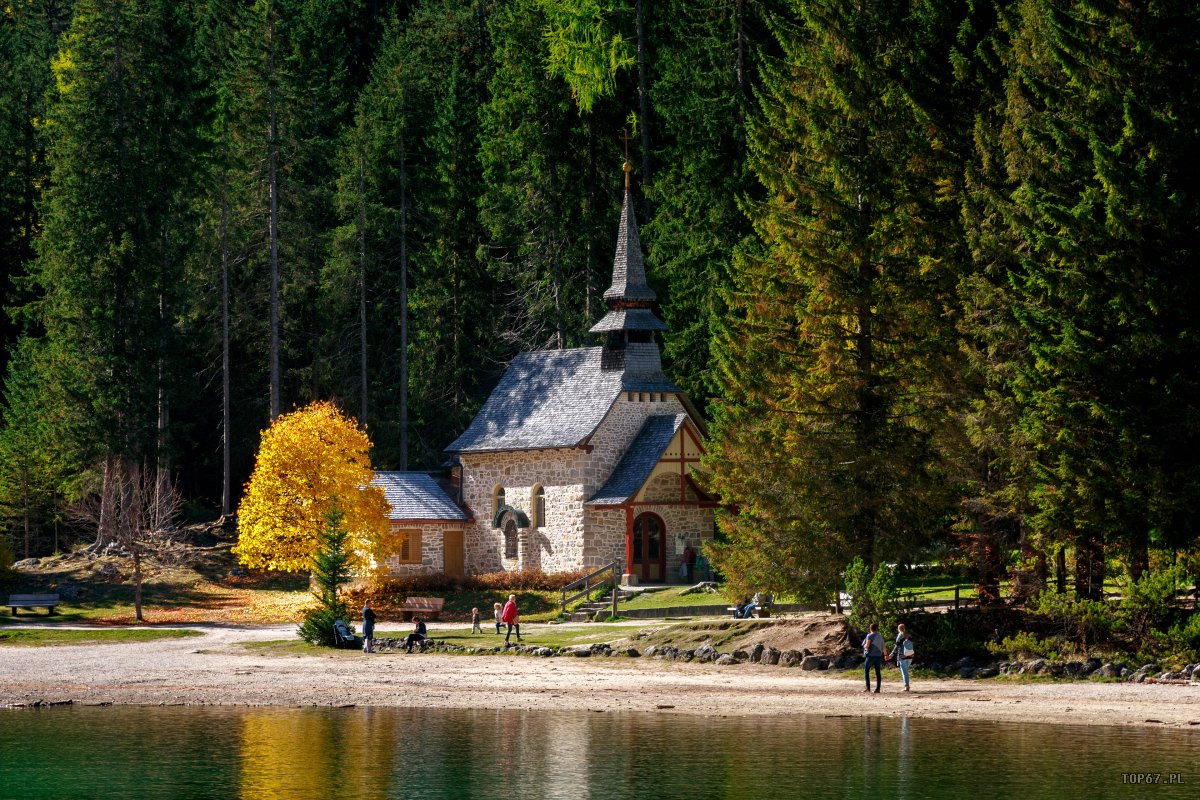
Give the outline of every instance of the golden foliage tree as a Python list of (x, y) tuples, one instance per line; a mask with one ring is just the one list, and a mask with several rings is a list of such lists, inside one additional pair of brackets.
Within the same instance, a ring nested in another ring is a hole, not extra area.
[(366, 558), (375, 554), (388, 527), (388, 505), (381, 490), (370, 484), (373, 473), (368, 452), (372, 445), (365, 432), (331, 403), (317, 402), (278, 418), (263, 434), (256, 464), (238, 511), (239, 540), (233, 552), (246, 567), (298, 572), (310, 570), (326, 515), (336, 501), (343, 514), (356, 567), (366, 566)]

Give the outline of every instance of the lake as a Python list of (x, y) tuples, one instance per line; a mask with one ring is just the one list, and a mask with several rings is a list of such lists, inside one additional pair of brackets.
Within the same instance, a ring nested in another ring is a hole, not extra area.
[(1030, 725), (887, 718), (831, 718), (816, 716), (707, 718), (670, 714), (432, 710), (113, 706), (0, 709), (0, 798), (27, 800), (70, 798), (319, 798), (327, 800), (346, 798), (729, 798), (954, 798), (1177, 798), (1200, 796), (1200, 731), (1143, 728)]

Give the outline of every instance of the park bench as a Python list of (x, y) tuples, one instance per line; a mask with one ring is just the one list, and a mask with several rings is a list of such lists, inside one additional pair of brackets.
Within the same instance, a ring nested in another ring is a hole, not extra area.
[(411, 621), (413, 617), (418, 615), (425, 619), (437, 619), (444, 606), (445, 599), (436, 597), (408, 597), (400, 610)]
[(48, 614), (53, 615), (55, 611), (55, 607), (60, 604), (60, 598), (58, 594), (15, 594), (9, 596), (7, 604), (10, 608), (12, 616), (18, 616), (18, 609), (32, 610), (38, 607), (44, 607), (48, 609)]
[[(755, 607), (753, 612), (755, 617), (760, 618), (769, 618), (771, 615), (771, 611), (774, 606), (774, 600), (772, 595), (765, 595)], [(732, 616), (737, 610), (737, 606), (729, 606), (726, 611)]]

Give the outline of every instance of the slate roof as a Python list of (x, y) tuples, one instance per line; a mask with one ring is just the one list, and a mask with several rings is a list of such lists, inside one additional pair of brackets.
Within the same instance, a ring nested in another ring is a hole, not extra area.
[(629, 301), (653, 302), (657, 297), (647, 283), (636, 218), (633, 210), (631, 193), (627, 186), (625, 193), (614, 260), (613, 283), (603, 296), (606, 301), (624, 300)]
[(375, 473), (372, 484), (381, 487), (390, 506), (389, 519), (394, 520), (451, 521), (468, 521), (469, 515), (453, 501), (430, 474), (422, 472), (381, 471)]
[(525, 352), (512, 362), (478, 414), (464, 433), (445, 449), (449, 452), (476, 452), (566, 448), (582, 444), (596, 429), (623, 389), (623, 370), (601, 370), (601, 347)]
[(595, 325), (588, 331), (592, 333), (603, 333), (619, 330), (647, 330), (652, 331), (659, 330), (666, 331), (668, 326), (649, 309), (639, 308), (610, 311)]
[(654, 415), (647, 418), (642, 427), (604, 486), (585, 503), (590, 506), (610, 506), (623, 504), (642, 487), (677, 432), (687, 418), (686, 414)]

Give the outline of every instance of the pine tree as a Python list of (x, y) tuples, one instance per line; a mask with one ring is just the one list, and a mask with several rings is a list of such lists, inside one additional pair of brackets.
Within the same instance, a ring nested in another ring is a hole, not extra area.
[(181, 194), (187, 189), (194, 163), (192, 87), (187, 25), (176, 7), (163, 1), (88, 0), (78, 3), (63, 45), (53, 64), (57, 88), (47, 115), (51, 184), (43, 208), (45, 226), (32, 276), (41, 297), (27, 309), (44, 333), (45, 354), (73, 383), (54, 384), (62, 392), (48, 400), (87, 421), (75, 448), (103, 467), (102, 495), (106, 504), (100, 523), (98, 543), (114, 540), (124, 511), (113, 491), (120, 463), (144, 460), (165, 468), (169, 444), (167, 411), (173, 376), (168, 369), (174, 345), (181, 263), (189, 226), (182, 213)]
[(1005, 78), (1003, 100), (993, 114), (1000, 122), (996, 136), (982, 137), (976, 196), (975, 255), (990, 278), (977, 295), (978, 331), (991, 331), (996, 359), (988, 373), (991, 388), (1013, 409), (1001, 438), (1009, 462), (1029, 464), (1028, 489), (1011, 508), (1023, 514), (1033, 536), (1046, 547), (1074, 546), (1078, 595), (1100, 598), (1108, 552), (1119, 547), (1136, 577), (1146, 568), (1148, 542), (1156, 534), (1163, 543), (1184, 541), (1193, 529), (1197, 476), (1194, 417), (1199, 398), (1196, 379), (1182, 365), (1194, 360), (1197, 289), (1188, 267), (1198, 234), (1194, 202), (1197, 90), (1176, 76), (1179, 64), (1188, 62), (1200, 29), (1200, 18), (1191, 4), (1052, 3), (1031, 1), (1015, 5), (1005, 16), (1000, 52)]
[(489, 73), (486, 7), (483, 3), (431, 0), (394, 22), (385, 34), (372, 75), (357, 104), (355, 126), (343, 140), (337, 198), (342, 221), (323, 280), (324, 308), (344, 323), (328, 325), (332, 372), (348, 398), (360, 395), (362, 380), (362, 288), (366, 287), (366, 343), (371, 400), (370, 421), (382, 464), (434, 466), (442, 461), (441, 449), (470, 419), (490, 385), (499, 346), (493, 333), (504, 324), (495, 309), (495, 284), (478, 257), (484, 235), (474, 200), (482, 191), (478, 116)]
[(656, 153), (659, 164), (652, 193), (655, 212), (643, 230), (654, 278), (665, 287), (661, 311), (668, 326), (663, 353), (673, 378), (702, 410), (718, 388), (711, 361), (712, 341), (726, 314), (723, 295), (730, 287), (730, 264), (736, 246), (750, 234), (750, 226), (738, 203), (754, 189), (747, 163), (745, 119), (756, 80), (758, 51), (765, 32), (759, 15), (766, 11), (739, 0), (701, 6), (688, 2), (656, 3), (650, 32), (655, 54), (655, 79), (651, 92), (660, 147)]
[[(0, 264), (5, 265), (4, 275), (0, 279), (0, 309), (14, 309), (32, 300), (21, 278), (35, 255), (35, 239), (40, 226), (38, 206), (47, 175), (45, 130), (37, 125), (45, 116), (48, 91), (53, 81), (50, 63), (69, 19), (71, 4), (68, 0), (38, 0), (34, 2), (8, 3), (0, 11)], [(5, 365), (20, 330), (19, 321), (0, 311), (0, 376), (6, 375)]]
[(717, 550), (718, 562), (759, 585), (825, 599), (838, 586), (838, 571), (856, 554), (873, 564), (908, 555), (946, 525), (953, 498), (940, 445), (948, 415), (949, 387), (955, 373), (954, 286), (958, 278), (952, 209), (937, 202), (946, 159), (934, 111), (919, 104), (911, 85), (936, 75), (915, 11), (906, 4), (877, 4), (863, 10), (835, 2), (794, 4), (797, 23), (776, 16), (770, 23), (783, 56), (764, 62), (760, 113), (749, 123), (750, 164), (766, 192), (765, 200), (746, 204), (764, 249), (746, 248), (738, 256), (729, 300), (734, 317), (718, 348), (724, 398), (716, 407), (715, 435), (710, 452), (714, 489), (740, 511), (724, 522), (731, 544)]

